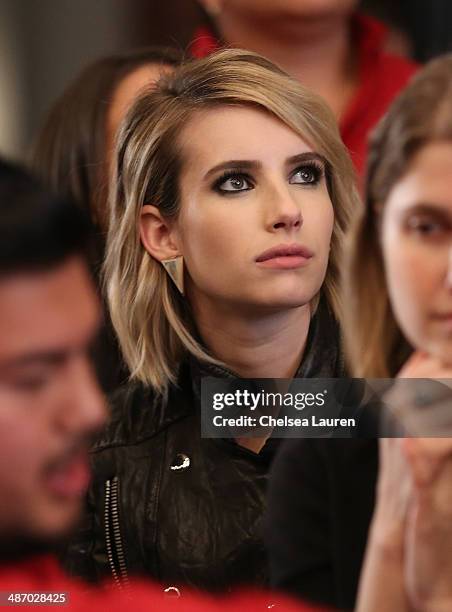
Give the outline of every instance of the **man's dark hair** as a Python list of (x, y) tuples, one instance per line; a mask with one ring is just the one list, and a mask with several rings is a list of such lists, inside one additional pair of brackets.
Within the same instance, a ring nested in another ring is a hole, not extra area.
[(21, 167), (0, 159), (0, 274), (4, 275), (19, 272), (28, 272), (49, 270), (57, 266), (73, 255), (87, 256), (91, 238), (90, 224), (85, 214), (77, 206), (46, 191), (40, 183)]

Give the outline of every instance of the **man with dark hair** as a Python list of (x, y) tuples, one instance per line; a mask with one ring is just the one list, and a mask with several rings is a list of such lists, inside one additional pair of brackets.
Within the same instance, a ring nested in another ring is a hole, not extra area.
[[(89, 480), (88, 450), (92, 437), (105, 422), (105, 405), (91, 365), (90, 348), (100, 323), (100, 308), (86, 259), (90, 233), (88, 223), (78, 208), (46, 193), (37, 182), (20, 169), (0, 161), (0, 605), (62, 604), (69, 600), (69, 609), (78, 611), (107, 610), (113, 612), (127, 609), (165, 612), (176, 607), (178, 611), (263, 610), (269, 598), (267, 594), (240, 596), (226, 602), (188, 595), (176, 603), (163, 597), (163, 589), (155, 585), (136, 584), (127, 592), (102, 587), (91, 590), (64, 576), (52, 551), (70, 532), (77, 521)], [(283, 602), (283, 610), (301, 610), (301, 605)]]
[[(87, 454), (92, 436), (105, 422), (105, 405), (93, 372), (89, 352), (100, 322), (100, 309), (85, 258), (89, 240), (89, 224), (77, 208), (45, 193), (38, 183), (20, 169), (0, 162), (0, 446), (1, 450), (0, 473), (1, 502), (0, 511), (1, 555), (12, 556), (19, 545), (28, 549), (41, 547), (65, 535), (78, 517), (89, 478)], [(20, 443), (24, 452), (16, 452)]]

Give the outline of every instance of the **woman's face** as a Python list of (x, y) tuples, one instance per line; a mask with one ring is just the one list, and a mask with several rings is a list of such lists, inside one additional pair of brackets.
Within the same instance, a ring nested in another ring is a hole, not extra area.
[(425, 145), (414, 157), (407, 172), (390, 192), (382, 214), (382, 248), (390, 298), (396, 319), (402, 330), (413, 346), (429, 353), (446, 363), (452, 363), (452, 144), (444, 141)]
[(202, 301), (248, 309), (285, 309), (307, 304), (318, 292), (323, 282), (328, 262), (330, 241), (333, 228), (334, 214), (326, 183), (324, 161), (309, 144), (279, 120), (261, 111), (245, 107), (225, 107), (197, 114), (181, 134), (184, 165), (180, 178), (181, 208), (174, 229), (185, 263), (188, 277), (186, 283), (188, 298), (198, 303)]
[(106, 147), (107, 155), (110, 156), (114, 146), (116, 136), (120, 125), (127, 112), (133, 103), (144, 89), (155, 83), (163, 74), (171, 70), (171, 67), (163, 64), (153, 63), (140, 66), (125, 76), (118, 84), (113, 93), (109, 106), (106, 119), (106, 132), (107, 145)]
[[(164, 74), (172, 70), (171, 66), (163, 64), (153, 63), (140, 66), (125, 76), (118, 84), (114, 90), (108, 109), (106, 116), (105, 151), (105, 164), (102, 168), (102, 180), (106, 186), (112, 171), (111, 167), (114, 157), (114, 152), (117, 135), (122, 121), (125, 117), (128, 111), (144, 89), (156, 83), (159, 78)], [(108, 225), (108, 221), (107, 202), (102, 207), (98, 204), (97, 217), (96, 222), (106, 229)]]

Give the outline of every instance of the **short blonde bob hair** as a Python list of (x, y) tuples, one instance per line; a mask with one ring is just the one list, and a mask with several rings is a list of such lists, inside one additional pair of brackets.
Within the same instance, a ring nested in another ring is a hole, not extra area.
[(200, 359), (213, 363), (220, 363), (196, 340), (196, 329), (187, 303), (179, 294), (160, 263), (147, 252), (140, 241), (140, 218), (142, 206), (147, 203), (155, 205), (166, 219), (177, 217), (180, 203), (179, 179), (184, 161), (184, 152), (179, 145), (179, 135), (195, 114), (223, 106), (245, 106), (267, 112), (288, 126), (325, 158), (328, 187), (335, 214), (329, 263), (322, 290), (333, 313), (340, 318), (339, 277), (341, 248), (352, 208), (359, 207), (352, 164), (339, 135), (336, 121), (324, 102), (263, 57), (247, 51), (227, 49), (217, 52), (201, 60), (193, 60), (161, 79), (156, 88), (141, 96), (130, 111), (119, 134), (110, 201), (110, 220), (105, 268), (105, 280), (111, 315), (123, 354), (131, 372), (131, 378), (139, 380), (161, 393), (166, 393), (169, 384), (175, 382), (181, 361), (188, 352)]
[(390, 377), (396, 374), (412, 350), (395, 319), (389, 299), (380, 240), (380, 228), (381, 212), (391, 191), (408, 170), (413, 157), (426, 144), (437, 141), (452, 141), (452, 54), (434, 60), (415, 76), (409, 85), (396, 100), (374, 131), (370, 140), (367, 175), (366, 206), (356, 220), (351, 231), (350, 250), (345, 285), (347, 300), (345, 327), (346, 350), (353, 375), (363, 377)]

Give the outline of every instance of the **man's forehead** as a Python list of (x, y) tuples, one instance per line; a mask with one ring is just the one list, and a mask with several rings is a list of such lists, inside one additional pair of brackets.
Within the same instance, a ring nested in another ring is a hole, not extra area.
[(70, 350), (88, 342), (96, 332), (100, 321), (100, 310), (97, 296), (88, 272), (81, 260), (72, 260), (52, 271), (40, 273), (24, 274), (0, 278), (0, 363), (12, 360), (23, 359), (45, 353), (54, 353)]

